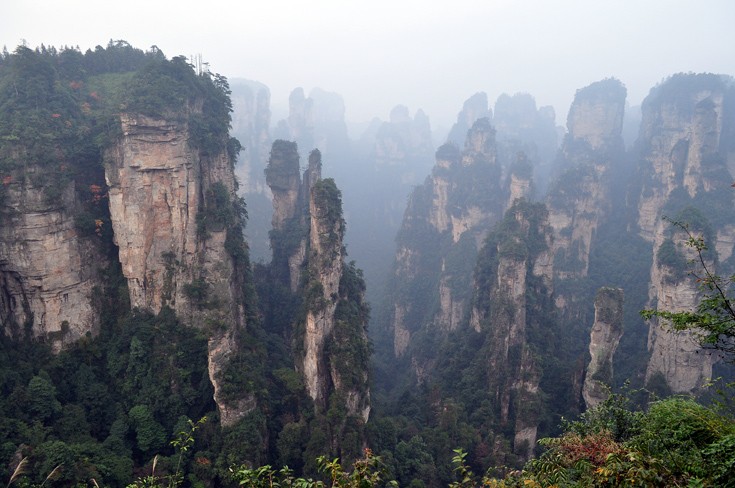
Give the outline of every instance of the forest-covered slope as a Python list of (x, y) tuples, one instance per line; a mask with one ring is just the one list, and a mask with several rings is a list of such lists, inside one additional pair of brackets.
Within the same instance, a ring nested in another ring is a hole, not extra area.
[[(276, 460), (313, 471), (315, 455), (325, 453), (355, 458), (363, 445), (363, 427), (369, 411), (367, 317), (361, 271), (344, 261), (341, 197), (334, 183), (316, 174), (301, 202), (306, 257), (304, 288), (283, 299), (304, 304), (290, 316), (285, 302), (277, 301), (280, 278), (274, 269), (253, 277), (243, 230), (247, 214), (244, 201), (236, 196), (235, 159), (242, 147), (229, 133), (232, 107), (227, 79), (193, 67), (181, 56), (169, 60), (157, 49), (144, 52), (120, 41), (83, 53), (73, 49), (30, 49), (22, 46), (0, 58), (0, 315), (2, 322), (1, 402), (2, 476), (7, 479), (22, 457), (32, 483), (39, 482), (60, 463), (57, 482), (71, 485), (93, 478), (103, 485), (126, 486), (157, 455), (158, 473), (187, 472), (188, 483), (225, 483), (230, 464)], [(196, 425), (197, 447), (184, 458), (171, 457), (183, 446), (168, 442)], [(332, 384), (326, 391), (312, 385), (311, 364)], [(314, 342), (310, 324), (324, 322), (328, 333)], [(311, 300), (301, 300), (309, 288)], [(264, 298), (256, 300), (256, 287)]]
[[(627, 152), (622, 141), (627, 90), (619, 80), (605, 79), (578, 90), (568, 113), (566, 134), (557, 152), (553, 110), (537, 107), (531, 95), (500, 96), (492, 112), (483, 93), (468, 99), (447, 142), (433, 152), (428, 116), (397, 106), (389, 122), (375, 123), (358, 144), (348, 140), (341, 97), (321, 90), (292, 92), (289, 118), (277, 124), (272, 145), (268, 88), (247, 82), (235, 119), (249, 149), (230, 136), (233, 104), (227, 79), (153, 48), (145, 52), (120, 41), (92, 50), (21, 47), (0, 57), (0, 479), (9, 480), (16, 467), (24, 468), (15, 482), (38, 486), (59, 465), (47, 484), (121, 486), (156, 470), (154, 482), (211, 487), (255, 483), (248, 466), (289, 465), (297, 475), (317, 476), (320, 454), (346, 463), (379, 455), (387, 478), (404, 485), (437, 487), (450, 483), (457, 460), (479, 473), (493, 467), (527, 467), (504, 482), (554, 483), (552, 475), (580, 484), (622, 466), (644, 470), (629, 455), (655, 466), (655, 475), (666, 482), (727, 480), (727, 458), (714, 453), (715, 445), (730, 453), (733, 420), (689, 400), (665, 400), (638, 414), (607, 389), (628, 383), (640, 389), (630, 400), (645, 410), (653, 395), (686, 394), (705, 400), (710, 377), (734, 378), (731, 364), (701, 347), (692, 332), (673, 334), (639, 316), (640, 309), (684, 311), (701, 303), (702, 291), (687, 273), (688, 260), (700, 256), (685, 244), (691, 231), (708, 243), (702, 262), (722, 276), (731, 276), (735, 242), (732, 189), (735, 156), (735, 86), (730, 76), (678, 74), (654, 87), (643, 105), (638, 143)], [(684, 451), (681, 445), (657, 445), (651, 428), (676, 417), (686, 426), (707, 419), (683, 469), (666, 456)], [(347, 259), (346, 230), (354, 221), (361, 255), (375, 254), (366, 273), (381, 284), (393, 231), (397, 233), (394, 264), (384, 286), (368, 295), (363, 272)], [(252, 266), (244, 228), (248, 214), (271, 231), (258, 230), (260, 253), (268, 244), (273, 255)], [(590, 453), (583, 466), (570, 462), (570, 450), (591, 444), (620, 457), (619, 465)], [(576, 417), (589, 408), (579, 423), (567, 425), (565, 435), (539, 446), (537, 438), (561, 433), (562, 417)], [(237, 196), (236, 170), (246, 177), (246, 195), (258, 195), (255, 207)], [(403, 195), (429, 171), (402, 208)], [(719, 467), (710, 475), (699, 468), (706, 461)], [(663, 215), (689, 226), (671, 227)]]
[[(375, 390), (386, 406), (375, 419), (376, 439), (385, 439), (385, 432), (395, 432), (395, 443), (382, 445), (386, 454), (410, 444), (427, 459), (424, 468), (449, 465), (449, 455), (440, 447), (447, 443), (466, 448), (468, 462), (474, 469), (516, 464), (533, 453), (534, 437), (557, 433), (562, 416), (575, 416), (585, 409), (583, 396), (598, 405), (608, 396), (603, 384), (615, 388), (627, 382), (655, 394), (685, 393), (702, 396), (706, 380), (715, 370), (732, 379), (732, 368), (715, 354), (702, 349), (691, 334), (667, 332), (656, 323), (645, 323), (638, 312), (648, 306), (668, 310), (692, 309), (701, 297), (697, 285), (687, 273), (686, 235), (671, 228), (662, 216), (686, 222), (717, 251), (709, 256), (717, 272), (729, 276), (726, 260), (732, 255), (732, 209), (730, 133), (735, 116), (731, 107), (733, 83), (730, 77), (711, 75), (675, 75), (652, 90), (643, 107), (643, 121), (638, 142), (629, 153), (624, 150), (622, 134), (626, 89), (619, 80), (607, 79), (578, 90), (567, 119), (568, 133), (549, 172), (553, 177), (542, 204), (516, 203), (488, 235), (472, 273), (458, 265), (454, 247), (442, 245), (441, 229), (451, 229), (463, 207), (454, 200), (444, 209), (443, 188), (469, 199), (479, 182), (438, 184), (439, 177), (467, 171), (469, 166), (440, 164), (451, 153), (443, 148), (437, 153), (437, 167), (425, 185), (416, 190), (408, 205), (398, 243), (393, 279), (399, 286), (388, 302), (394, 304), (393, 355), (384, 355), (375, 371), (403, 371), (404, 377), (391, 373)], [(483, 193), (500, 207), (513, 199), (514, 175), (536, 176), (542, 167), (526, 158), (497, 172), (494, 183), (499, 189)], [(449, 314), (446, 283), (465, 285), (473, 280), (472, 300)], [(545, 222), (547, 238), (533, 238), (544, 246), (531, 253), (528, 242), (540, 222)], [(616, 303), (595, 306), (595, 296), (608, 294), (617, 289)], [(420, 470), (397, 476), (401, 483), (430, 476)], [(602, 333), (600, 328), (611, 323), (614, 314), (616, 333)], [(474, 253), (463, 250), (459, 262), (475, 261)], [(519, 209), (533, 207), (536, 225)], [(525, 239), (507, 231), (514, 226), (523, 234)], [(376, 342), (379, 354), (389, 348)], [(651, 226), (662, 234), (657, 242)], [(428, 257), (436, 264), (420, 266)], [(474, 133), (468, 130), (468, 148)]]

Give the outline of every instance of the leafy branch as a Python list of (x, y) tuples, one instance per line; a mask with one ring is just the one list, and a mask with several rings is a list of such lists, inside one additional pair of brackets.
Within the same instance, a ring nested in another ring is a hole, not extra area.
[(184, 455), (188, 452), (195, 442), (194, 433), (207, 421), (207, 417), (205, 416), (195, 422), (189, 419), (187, 420), (188, 426), (185, 430), (180, 431), (170, 443), (178, 453), (178, 457), (175, 474), (167, 476), (156, 476), (155, 471), (158, 459), (158, 454), (154, 458), (150, 475), (138, 478), (132, 483), (127, 486), (127, 488), (175, 488), (181, 485), (183, 481), (183, 475), (180, 468)]
[(675, 331), (689, 331), (693, 333), (702, 347), (720, 351), (731, 356), (730, 361), (735, 361), (735, 310), (733, 304), (733, 286), (735, 282), (735, 275), (727, 277), (722, 277), (716, 274), (706, 256), (708, 248), (703, 237), (693, 232), (688, 223), (664, 218), (674, 226), (686, 234), (685, 245), (694, 250), (697, 258), (690, 260), (690, 264), (696, 263), (698, 270), (693, 270), (689, 272), (699, 285), (703, 294), (702, 298), (694, 311), (675, 312), (663, 310), (654, 310), (650, 309), (641, 311), (641, 315), (647, 320), (655, 317), (666, 320)]
[(250, 468), (246, 466), (234, 466), (230, 468), (231, 477), (240, 486), (248, 488), (283, 488), (287, 487), (308, 488), (366, 488), (379, 486), (396, 487), (397, 483), (392, 480), (386, 481), (385, 468), (380, 458), (374, 455), (370, 449), (365, 449), (363, 458), (359, 459), (353, 463), (351, 472), (346, 470), (337, 458), (333, 459), (323, 456), (316, 458), (319, 471), (329, 478), (327, 482), (319, 480), (300, 478), (295, 478), (292, 470), (286, 467), (276, 471), (269, 465), (256, 468)]

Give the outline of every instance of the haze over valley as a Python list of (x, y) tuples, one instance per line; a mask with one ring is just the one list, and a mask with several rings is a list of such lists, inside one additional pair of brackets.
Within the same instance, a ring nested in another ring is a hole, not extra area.
[(728, 486), (735, 479), (733, 390), (735, 353), (735, 77), (735, 5), (730, 2), (457, 2), (443, 6), (406, 2), (146, 3), (122, 4), (10, 2), (0, 24), (0, 272), (0, 477), (9, 485), (203, 487), (320, 486), (314, 480), (344, 487), (397, 486)]

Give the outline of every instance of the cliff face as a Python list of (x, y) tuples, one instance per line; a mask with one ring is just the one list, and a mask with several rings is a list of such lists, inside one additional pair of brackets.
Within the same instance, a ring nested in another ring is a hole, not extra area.
[(266, 174), (273, 193), (274, 216), (271, 237), (273, 253), (272, 267), (277, 278), (289, 286), (292, 292), (303, 297), (306, 315), (294, 335), (297, 350), (296, 367), (302, 374), (307, 393), (315, 403), (320, 413), (324, 413), (335, 395), (339, 397), (337, 403), (344, 406), (348, 416), (355, 417), (366, 423), (370, 409), (370, 397), (367, 380), (368, 359), (366, 327), (367, 323), (367, 307), (364, 301), (364, 283), (353, 266), (345, 264), (344, 237), (345, 223), (342, 217), (341, 193), (331, 179), (321, 180), (321, 153), (316, 149), (309, 155), (309, 165), (302, 178), (299, 172), (298, 156), (295, 143), (278, 140), (274, 144)]
[(613, 358), (623, 332), (623, 290), (618, 288), (602, 288), (598, 291), (595, 301), (595, 318), (590, 335), (590, 342), (589, 346), (590, 360), (586, 373), (582, 392), (587, 409), (593, 408), (607, 399), (609, 394), (605, 387), (612, 385), (613, 367)]
[(508, 187), (509, 196), (505, 210), (507, 211), (517, 200), (521, 199), (530, 200), (533, 193), (533, 184), (532, 180), (533, 168), (525, 153), (521, 152), (516, 155), (516, 161), (511, 166), (509, 170)]
[[(345, 269), (343, 240), (344, 232), (344, 222), (341, 217), (341, 196), (332, 180), (321, 180), (315, 183), (310, 193), (309, 206), (310, 221), (308, 270), (309, 276), (309, 309), (307, 313), (304, 346), (303, 370), (307, 391), (316, 404), (326, 410), (331, 394), (337, 394), (342, 398), (348, 415), (357, 417), (366, 423), (370, 411), (369, 392), (367, 385), (367, 364), (363, 364), (347, 354), (347, 350), (356, 346), (361, 348), (367, 345), (366, 324), (360, 317), (347, 317), (338, 311), (339, 307), (348, 308), (350, 298), (362, 304), (362, 290), (355, 296), (349, 296), (350, 291), (345, 288), (346, 273), (355, 271)], [(356, 323), (350, 323), (352, 319), (361, 319)]]
[(256, 82), (243, 80), (233, 80), (231, 84), (233, 109), (232, 132), (243, 145), (243, 149), (238, 158), (236, 173), (240, 186), (240, 193), (244, 195), (264, 192), (266, 188), (262, 179), (262, 172), (265, 167), (268, 151), (271, 145), (269, 130), (271, 117), (270, 104), (270, 91), (266, 86)]
[(589, 255), (593, 238), (601, 222), (610, 211), (610, 177), (611, 167), (623, 154), (622, 127), (626, 90), (619, 81), (610, 79), (595, 83), (578, 91), (570, 109), (567, 124), (568, 130), (557, 161), (557, 166), (565, 170), (552, 186), (549, 196), (549, 218), (555, 234), (554, 253), (556, 257), (555, 267), (561, 279), (587, 276), (589, 265)]
[(480, 254), (475, 285), (475, 304), (472, 310), (471, 323), (475, 330), (485, 336), (485, 344), (482, 355), (487, 362), (488, 387), (497, 413), (500, 429), (513, 429), (513, 452), (526, 458), (532, 455), (537, 433), (542, 394), (540, 390), (541, 372), (538, 365), (538, 351), (544, 349), (537, 344), (532, 345), (533, 330), (541, 326), (548, 330), (553, 318), (551, 307), (551, 271), (548, 265), (552, 235), (545, 206), (520, 200), (509, 209), (504, 220), (489, 236)]
[(98, 272), (107, 262), (95, 241), (101, 239), (93, 232), (86, 236), (74, 220), (81, 212), (81, 203), (74, 182), (61, 183), (60, 194), (52, 200), (48, 197), (46, 184), (33, 184), (34, 178), (45, 170), (31, 165), (22, 172), (17, 171), (4, 178), (0, 208), (0, 325), (6, 335), (20, 337), (28, 325), (32, 336), (44, 339), (57, 351), (87, 334), (97, 335), (99, 323), (99, 311), (95, 309), (95, 287), (103, 287)]
[(170, 262), (179, 261), (183, 264), (182, 269), (191, 269), (197, 251), (196, 216), (202, 196), (199, 161), (193, 150), (188, 146), (186, 128), (167, 121), (132, 115), (122, 115), (123, 139), (108, 153), (106, 177), (109, 188), (110, 208), (116, 244), (119, 248), (123, 273), (128, 280), (132, 306), (159, 312), (164, 304), (186, 301), (184, 297), (177, 296), (175, 283), (192, 281), (190, 275), (178, 280), (166, 279), (169, 273), (163, 254), (171, 253)]
[(233, 110), (231, 134), (241, 142), (242, 147), (234, 170), (238, 181), (238, 195), (246, 200), (248, 208), (248, 244), (250, 257), (254, 261), (268, 261), (270, 254), (268, 232), (271, 227), (271, 216), (272, 212), (271, 195), (269, 188), (265, 181), (264, 172), (268, 159), (272, 141), (270, 131), (271, 119), (270, 92), (267, 86), (255, 81), (236, 79), (230, 81)]
[[(495, 157), (494, 131), (486, 118), (475, 123), (467, 135), (464, 150), (460, 153), (455, 146), (448, 144), (440, 147), (436, 154), (436, 164), (431, 175), (422, 186), (417, 188), (410, 198), (399, 237), (393, 278), (396, 289), (390, 330), (394, 339), (394, 352), (397, 357), (403, 356), (408, 349), (413, 333), (428, 334), (431, 328), (445, 333), (458, 327), (470, 295), (469, 278), (472, 272), (471, 266), (482, 238), (498, 218), (504, 204), (501, 188), (500, 169)], [(425, 369), (427, 359), (414, 360), (414, 370), (418, 373)], [(427, 306), (436, 300), (438, 307)]]
[[(712, 252), (709, 258), (714, 271), (729, 273), (724, 263), (732, 254), (733, 246), (732, 191), (729, 187), (735, 158), (733, 136), (735, 128), (735, 91), (732, 79), (717, 75), (690, 75), (674, 75), (652, 90), (644, 102), (640, 135), (637, 144), (641, 159), (641, 190), (637, 214), (640, 233), (653, 246), (654, 258), (650, 276), (649, 305), (664, 310), (680, 311), (693, 309), (700, 299), (697, 284), (685, 272), (687, 259), (693, 258), (692, 250), (683, 245), (687, 236), (661, 219), (663, 215), (687, 224), (703, 236)], [(682, 393), (695, 391), (711, 376), (714, 359), (701, 349), (690, 334), (671, 332), (652, 321), (649, 333), (648, 345), (651, 356), (646, 375), (648, 381), (664, 382), (673, 392)]]
[(273, 251), (272, 265), (279, 276), (287, 282), (292, 292), (296, 291), (300, 283), (302, 266), (306, 256), (307, 234), (307, 212), (304, 203), (305, 190), (302, 186), (299, 163), (299, 154), (295, 143), (278, 140), (273, 143), (269, 161), (266, 171), (266, 179), (273, 196), (272, 201), (273, 205), (271, 247)]
[[(465, 232), (469, 231), (478, 244), (491, 224), (499, 219), (499, 210), (488, 195), (480, 195), (484, 191), (499, 191), (500, 187), (499, 174), (493, 174), (492, 170), (498, 170), (495, 151), (495, 132), (487, 119), (479, 119), (467, 134), (464, 149), (457, 161), (451, 150), (443, 151), (439, 148), (435, 169), (430, 177), (429, 184), (432, 189), (432, 204), (429, 215), (429, 223), (439, 233), (448, 232), (452, 237), (452, 242), (457, 243)], [(470, 171), (464, 171), (464, 168), (482, 168), (488, 172), (476, 176), (489, 179), (487, 181), (470, 181)]]
[[(715, 357), (703, 350), (692, 333), (672, 331), (655, 319), (650, 324), (648, 339), (648, 348), (651, 354), (646, 373), (646, 382), (663, 382), (673, 393), (691, 393), (700, 390), (711, 377)], [(694, 251), (684, 245), (687, 237), (683, 231), (667, 232), (662, 230), (656, 234), (662, 240), (654, 249), (654, 261), (651, 271), (651, 281), (649, 291), (649, 303), (656, 303), (658, 309), (676, 312), (694, 310), (701, 299), (697, 283), (683, 269), (687, 260), (696, 258)], [(666, 256), (672, 253), (678, 256), (676, 265)], [(708, 263), (713, 268), (715, 263)]]
[(517, 93), (513, 95), (501, 94), (495, 101), (493, 123), (497, 131), (498, 149), (499, 158), (511, 165), (519, 152), (523, 152), (534, 164), (534, 181), (543, 189), (547, 188), (551, 163), (555, 158), (559, 145), (559, 137), (555, 119), (556, 114), (553, 107), (547, 106), (537, 107), (535, 99), (528, 93)]
[[(203, 210), (215, 203), (205, 201), (215, 190), (215, 185), (221, 185), (227, 199), (234, 195), (234, 179), (230, 162), (225, 153), (203, 156), (187, 143), (188, 135), (186, 127), (169, 121), (137, 115), (122, 115), (122, 139), (107, 153), (106, 169), (111, 215), (115, 242), (120, 249), (120, 261), (129, 287), (132, 306), (149, 309), (157, 313), (163, 305), (168, 305), (180, 312), (188, 312), (193, 306), (184, 289), (184, 285), (198, 279), (203, 271), (207, 275), (207, 265), (221, 260), (226, 264), (229, 260), (224, 253), (225, 228), (203, 230)], [(214, 279), (224, 276), (229, 280), (232, 271), (228, 269), (210, 276)], [(232, 300), (227, 291), (222, 298)]]
[(244, 325), (243, 305), (237, 294), (243, 285), (236, 278), (232, 258), (225, 249), (229, 222), (224, 218), (234, 197), (234, 177), (231, 163), (225, 151), (205, 156), (189, 144), (189, 133), (186, 124), (125, 113), (121, 118), (122, 136), (105, 155), (105, 175), (109, 188), (109, 203), (115, 242), (118, 246), (123, 275), (127, 278), (131, 305), (158, 313), (164, 305), (171, 307), (184, 322), (204, 328), (209, 334), (209, 371), (223, 425), (233, 424), (253, 407), (253, 399), (248, 397), (236, 402), (225, 401), (221, 395), (220, 373), (236, 348), (235, 331)]
[(345, 156), (349, 146), (345, 116), (345, 108), (343, 99), (339, 94), (315, 88), (306, 96), (303, 89), (299, 87), (293, 90), (289, 97), (289, 114), (287, 119), (279, 121), (274, 132), (274, 139), (293, 140), (302, 151), (309, 151), (318, 147), (328, 160), (340, 161)]
[(398, 105), (390, 112), (390, 121), (382, 123), (375, 134), (374, 147), (374, 159), (376, 167), (397, 166), (402, 170), (399, 176), (401, 183), (410, 184), (420, 181), (416, 166), (430, 158), (432, 153), (432, 144), (429, 120), (423, 111), (418, 110), (413, 118), (410, 115), (407, 107)]
[(343, 237), (344, 223), (341, 218), (335, 219), (335, 213), (340, 210), (332, 208), (334, 195), (329, 195), (329, 189), (321, 185), (311, 196), (309, 200), (310, 229), (309, 234), (309, 287), (315, 290), (317, 304), (307, 312), (304, 345), (303, 371), (308, 394), (318, 404), (324, 407), (329, 396), (329, 365), (324, 353), (325, 341), (333, 332), (337, 302), (334, 298), (338, 295), (343, 260), (341, 242)]
[(282, 230), (288, 221), (296, 215), (298, 208), (301, 179), (297, 146), (293, 143), (282, 141), (277, 141), (273, 144), (266, 174), (267, 182), (273, 195), (273, 206), (272, 227), (277, 230)]
[(718, 190), (723, 191), (729, 178), (728, 169), (732, 171), (735, 166), (735, 143), (733, 139), (733, 79), (716, 75), (676, 75), (652, 90), (642, 106), (642, 121), (638, 144), (644, 166), (642, 178), (643, 182), (638, 211), (638, 225), (644, 238), (653, 241), (664, 207), (671, 200), (695, 199)]
[(458, 114), (457, 121), (450, 131), (446, 141), (460, 146), (464, 143), (467, 133), (476, 121), (483, 118), (492, 119), (492, 112), (489, 107), (487, 95), (483, 92), (478, 92), (469, 98), (464, 102), (462, 110)]
[[(609, 151), (620, 143), (623, 120), (625, 97), (626, 93), (624, 88), (618, 80), (606, 80), (591, 85), (578, 91), (568, 114), (567, 125), (572, 142), (584, 141), (590, 151)], [(571, 153), (570, 146), (566, 143), (565, 152)]]

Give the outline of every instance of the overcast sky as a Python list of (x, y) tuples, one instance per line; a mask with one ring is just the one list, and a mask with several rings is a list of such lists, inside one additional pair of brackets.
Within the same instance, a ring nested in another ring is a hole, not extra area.
[(201, 54), (213, 71), (229, 76), (257, 80), (271, 87), (272, 104), (285, 106), (289, 92), (300, 85), (308, 92), (315, 86), (344, 95), (348, 120), (363, 121), (375, 116), (387, 119), (391, 107), (406, 104), (412, 112), (423, 107), (435, 127), (451, 125), (464, 100), (477, 91), (485, 91), (492, 102), (502, 93), (529, 92), (540, 105), (554, 105), (558, 123), (563, 125), (575, 90), (602, 78), (614, 76), (627, 85), (630, 105), (638, 105), (651, 87), (670, 74), (685, 71), (735, 74), (735, 0), (455, 0), (440, 2), (433, 0), (321, 0), (205, 1), (113, 0), (4, 0), (0, 15), (0, 43), (12, 50), (24, 39), (30, 48), (41, 44), (78, 46), (83, 50), (105, 44), (111, 39), (123, 39), (144, 50), (156, 44), (167, 56)]

